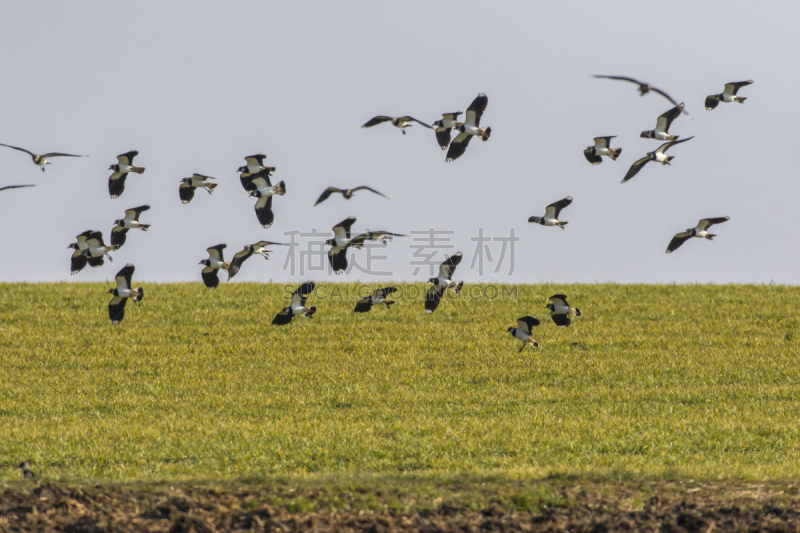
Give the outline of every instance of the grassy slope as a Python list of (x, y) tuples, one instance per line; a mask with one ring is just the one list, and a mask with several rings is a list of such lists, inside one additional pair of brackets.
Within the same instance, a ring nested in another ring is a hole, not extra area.
[[(147, 297), (141, 306), (130, 305), (120, 328), (109, 325), (105, 284), (0, 284), (0, 480), (21, 477), (11, 466), (26, 458), (47, 478), (112, 480), (254, 479), (312, 472), (319, 476), (418, 475), (440, 477), (459, 475), (541, 476), (550, 475), (772, 479), (800, 478), (800, 318), (800, 288), (752, 286), (621, 286), (615, 285), (521, 286), (518, 301), (446, 300), (432, 317), (423, 315), (421, 302), (403, 301), (392, 310), (378, 309), (362, 317), (351, 314), (353, 303), (311, 298), (320, 309), (313, 321), (301, 319), (285, 328), (270, 327), (269, 322), (282, 306), (282, 285), (224, 284), (211, 293), (199, 284), (146, 285)], [(546, 319), (545, 297), (563, 290), (586, 314), (567, 330), (558, 330), (548, 318), (535, 332), (542, 348), (517, 354), (519, 344), (504, 331), (518, 317), (529, 312)], [(354, 286), (327, 284), (328, 293)]]

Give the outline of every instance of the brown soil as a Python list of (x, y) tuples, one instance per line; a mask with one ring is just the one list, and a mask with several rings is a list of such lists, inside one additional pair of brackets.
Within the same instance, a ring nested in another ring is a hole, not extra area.
[[(552, 491), (553, 498), (522, 511), (513, 503), (489, 500), (483, 507), (461, 501), (454, 491), (443, 490), (444, 498), (438, 497), (424, 505), (408, 505), (397, 509), (383, 504), (388, 493), (371, 495), (376, 509), (358, 509), (345, 493), (336, 495), (340, 506), (325, 505), (325, 510), (302, 510), (275, 499), (276, 489), (267, 487), (230, 488), (186, 487), (153, 487), (42, 485), (0, 487), (0, 531), (16, 532), (43, 531), (84, 532), (118, 531), (127, 532), (308, 531), (635, 531), (800, 531), (800, 500), (795, 486), (766, 488), (761, 486), (738, 486), (656, 483), (616, 488), (612, 485), (575, 485), (544, 483), (537, 486)], [(313, 508), (315, 499), (331, 501), (329, 493), (289, 490)]]

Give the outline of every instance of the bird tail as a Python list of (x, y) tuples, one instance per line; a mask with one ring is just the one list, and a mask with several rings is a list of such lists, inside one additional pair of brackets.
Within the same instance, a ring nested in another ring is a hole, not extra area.
[(618, 148), (616, 149), (610, 149), (610, 157), (612, 160), (616, 160), (622, 152), (622, 148)]
[(397, 302), (393, 301), (391, 301), (387, 300), (383, 302), (385, 306), (389, 309), (391, 309), (391, 306)]
[(107, 248), (107, 252), (110, 251), (115, 251), (119, 249), (120, 247), (119, 243), (114, 245), (112, 245)]
[(486, 141), (490, 138), (491, 132), (491, 127), (487, 127), (484, 133), (481, 138), (482, 138), (482, 141)]
[(580, 309), (578, 308), (571, 308), (570, 311), (570, 313), (577, 317), (583, 316), (582, 315), (582, 313)]
[(743, 104), (747, 97), (743, 97), (739, 96), (737, 99), (738, 103)]
[(570, 222), (566, 221), (560, 221), (559, 224), (558, 224), (561, 229), (564, 229), (564, 226)]
[(136, 289), (138, 296), (134, 297), (133, 299), (135, 303), (141, 302), (144, 296), (144, 291), (142, 287), (140, 287)]
[(152, 225), (150, 224), (140, 224), (138, 228), (144, 231), (148, 231), (146, 230)]
[(457, 294), (460, 293), (464, 283), (463, 281), (462, 281), (458, 283), (453, 290), (453, 292)]
[(306, 309), (308, 310), (303, 313), (303, 315), (307, 318), (313, 318), (313, 316), (317, 309), (315, 305), (311, 307)]
[(715, 234), (708, 234), (706, 237), (706, 239), (710, 240), (714, 240), (712, 239), (718, 235)]
[(286, 191), (286, 189), (284, 181), (282, 181), (277, 184), (277, 190), (276, 194), (283, 195), (285, 195)]
[(131, 172), (134, 172), (140, 174), (144, 173), (145, 169), (145, 167), (131, 167)]
[(207, 182), (206, 186), (207, 188), (212, 190), (218, 186), (218, 183)]

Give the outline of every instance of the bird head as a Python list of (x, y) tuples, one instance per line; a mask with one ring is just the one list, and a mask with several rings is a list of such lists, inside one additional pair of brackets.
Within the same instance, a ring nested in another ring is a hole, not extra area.
[(429, 283), (436, 285), (438, 284), (438, 279), (437, 277), (433, 277), (429, 279), (428, 282)]
[(108, 169), (108, 170), (112, 170), (116, 171), (116, 169), (117, 165), (110, 165)]
[(210, 266), (210, 260), (206, 259), (202, 259), (198, 264), (208, 266)]
[(327, 239), (324, 244), (329, 246), (334, 247), (336, 246), (336, 242), (335, 239)]
[(508, 327), (507, 332), (511, 333), (512, 335), (515, 333), (515, 329), (517, 328), (512, 327)]
[(122, 223), (122, 219), (118, 219), (114, 221), (115, 226), (116, 225), (120, 225), (121, 227)]
[(552, 303), (548, 303), (545, 307), (545, 309), (547, 309), (554, 313), (555, 310), (554, 306)]
[(643, 138), (654, 138), (654, 130), (647, 130), (649, 131), (645, 131), (641, 132), (640, 137)]
[(68, 249), (73, 249), (77, 250), (78, 248), (78, 247), (77, 243), (73, 243), (67, 246)]
[(118, 295), (117, 289), (110, 289), (106, 292), (115, 296), (119, 296)]
[(261, 192), (258, 190), (257, 189), (249, 191), (249, 196), (254, 197), (261, 198)]
[(437, 120), (432, 123), (433, 126), (438, 127), (443, 127), (443, 120)]
[(182, 178), (181, 183), (186, 184), (190, 184), (191, 180), (191, 178), (189, 177), (185, 178)]
[(237, 169), (237, 172), (242, 173), (242, 172), (246, 172), (248, 171), (248, 167), (245, 165), (246, 166), (242, 166)]

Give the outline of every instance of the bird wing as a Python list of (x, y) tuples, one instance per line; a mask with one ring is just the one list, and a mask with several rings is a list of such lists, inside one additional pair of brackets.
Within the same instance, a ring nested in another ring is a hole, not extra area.
[(138, 207), (132, 208), (125, 211), (125, 218), (133, 220), (138, 221), (139, 216), (141, 213), (150, 209), (150, 205), (143, 205)]
[(626, 81), (634, 83), (638, 85), (646, 85), (646, 84), (636, 79), (629, 77), (620, 76), (600, 75), (593, 75), (594, 78), (604, 79), (608, 79)]
[(234, 255), (229, 268), (228, 273), (228, 281), (232, 278), (237, 274), (241, 267), (244, 261), (250, 257), (253, 253), (253, 248), (250, 246), (245, 246), (243, 250)]
[(442, 150), (447, 149), (451, 141), (451, 132), (452, 128), (437, 128), (435, 135), (438, 143)]
[(450, 144), (445, 161), (449, 162), (459, 158), (464, 154), (470, 141), (472, 136), (464, 132), (460, 132)]
[(610, 139), (617, 137), (615, 136), (606, 136), (604, 137), (598, 137), (594, 138), (594, 145), (595, 149), (599, 150), (605, 148), (610, 148)]
[(547, 206), (545, 212), (545, 217), (553, 218), (557, 219), (562, 209), (566, 207), (572, 203), (573, 199), (571, 196), (569, 196), (562, 199)]
[(224, 257), (223, 251), (226, 247), (226, 244), (220, 244), (215, 246), (207, 248), (207, 252), (208, 252), (210, 259), (218, 260), (219, 261), (224, 262)]
[(551, 317), (554, 323), (559, 327), (566, 327), (570, 325), (571, 321), (570, 314), (556, 313), (551, 313)]
[(273, 195), (259, 198), (254, 207), (259, 223), (261, 223), (264, 228), (270, 227), (274, 221), (274, 213), (272, 210), (272, 203)]
[(458, 111), (460, 112), (448, 113), (443, 113), (442, 116), (444, 120), (456, 120), (458, 116), (462, 114), (463, 112)]
[(255, 190), (264, 189), (271, 186), (270, 181), (262, 176), (255, 174), (257, 175), (250, 176), (248, 185), (245, 190), (251, 191)]
[(138, 151), (133, 150), (123, 154), (118, 155), (117, 158), (120, 165), (132, 165), (133, 158), (138, 155)]
[(704, 231), (708, 230), (711, 226), (728, 221), (731, 218), (727, 216), (725, 217), (709, 218), (700, 220), (695, 228), (699, 231)]
[(539, 325), (540, 321), (535, 317), (529, 315), (529, 316), (522, 317), (517, 320), (518, 328), (529, 335), (531, 334), (531, 328)]
[(422, 125), (427, 128), (431, 129), (435, 129), (434, 127), (415, 118), (410, 116), (405, 116), (401, 118), (401, 120), (406, 122), (411, 121), (417, 122), (418, 124)]
[(707, 110), (711, 110), (716, 108), (718, 106), (719, 102), (718, 100), (712, 97), (713, 95), (712, 96), (708, 96), (705, 100), (705, 101), (704, 105)]
[(202, 277), (204, 283), (207, 288), (212, 289), (216, 288), (219, 284), (218, 270), (214, 268), (210, 267), (206, 267), (201, 271)]
[(642, 167), (650, 161), (650, 156), (645, 156), (632, 164), (622, 181), (624, 183), (631, 179), (640, 171)]
[(667, 132), (672, 123), (676, 118), (680, 116), (684, 108), (684, 103), (682, 103), (672, 108), (658, 117), (656, 129), (662, 131)]
[(725, 84), (723, 94), (728, 95), (736, 95), (739, 89), (742, 87), (752, 84), (754, 80), (746, 80), (748, 81), (733, 82)]
[(447, 258), (440, 266), (439, 277), (441, 278), (450, 279), (455, 271), (457, 266), (461, 261), (463, 256), (461, 252), (458, 252)]
[(1, 143), (0, 142), (0, 146), (3, 146), (11, 148), (20, 151), (24, 152), (28, 154), (32, 157), (34, 157), (37, 155), (23, 148), (5, 144)]
[(550, 297), (549, 300), (552, 301), (554, 305), (561, 305), (568, 306), (567, 302), (567, 298), (565, 295), (561, 294), (557, 294)]
[(86, 266), (87, 262), (87, 257), (83, 255), (81, 250), (75, 250), (71, 258), (71, 273), (74, 274), (82, 270)]
[(128, 174), (129, 173), (125, 173), (115, 172), (109, 177), (108, 187), (110, 195), (112, 199), (119, 197), (124, 191), (125, 185), (125, 180)]
[(384, 194), (374, 189), (367, 186), (360, 186), (353, 189), (354, 192), (360, 190), (367, 190), (388, 199), (388, 197)]
[(0, 191), (13, 189), (29, 187), (33, 187), (36, 185), (30, 184), (24, 184), (20, 185), (12, 185), (1, 187), (0, 186)]
[(271, 323), (272, 325), (276, 325), (280, 326), (290, 324), (293, 318), (293, 313), (283, 310), (277, 314)]
[(338, 274), (343, 272), (347, 270), (348, 266), (348, 262), (346, 254), (348, 248), (343, 248), (336, 253), (333, 248), (328, 251), (329, 262), (334, 273)]
[(292, 295), (292, 307), (305, 306), (306, 301), (315, 288), (315, 283), (311, 281), (306, 281), (297, 288)]
[(444, 287), (442, 286), (432, 285), (426, 293), (425, 302), (425, 310), (426, 314), (430, 314), (436, 310), (439, 304), (444, 291)]
[(188, 204), (193, 198), (195, 194), (195, 187), (188, 182), (182, 182), (179, 188), (179, 196), (183, 204)]
[(263, 161), (266, 157), (266, 154), (254, 154), (256, 155), (245, 156), (244, 158), (248, 166), (263, 166)]
[(602, 157), (594, 154), (593, 149), (595, 148), (590, 146), (583, 152), (587, 161), (593, 165), (597, 165), (602, 163)]
[(88, 237), (93, 233), (94, 233), (94, 230), (88, 230), (76, 236), (78, 243), (85, 243)]
[(343, 190), (333, 187), (329, 187), (325, 189), (317, 200), (314, 205), (316, 206), (330, 197), (334, 193), (341, 193)]
[(380, 288), (374, 291), (373, 293), (373, 297), (382, 297), (384, 298), (398, 290), (396, 287), (386, 287), (384, 288)]
[(473, 101), (468, 108), (465, 121), (467, 125), (475, 126), (478, 127), (483, 113), (488, 103), (488, 98), (484, 93), (480, 93)]
[(128, 289), (132, 288), (131, 279), (135, 269), (134, 264), (128, 263), (116, 274), (115, 278), (116, 284), (118, 289)]
[(102, 232), (94, 231), (87, 237), (86, 241), (89, 248), (94, 248), (98, 247), (105, 246), (103, 239)]
[(126, 236), (129, 229), (119, 226), (115, 226), (111, 232), (110, 240), (112, 245), (116, 245), (121, 246), (125, 244), (126, 240)]
[(670, 242), (666, 251), (666, 253), (670, 253), (680, 247), (684, 242), (692, 237), (691, 232), (682, 232), (675, 235)]
[(108, 308), (109, 312), (109, 316), (113, 324), (118, 324), (123, 320), (124, 316), (124, 311), (128, 298), (118, 297), (120, 296), (116, 296), (111, 299)]
[(371, 127), (384, 122), (391, 121), (393, 117), (383, 116), (375, 116), (364, 124), (361, 128), (366, 128)]
[(88, 157), (88, 155), (79, 155), (63, 153), (54, 152), (50, 152), (42, 155), (43, 158), (47, 158), (60, 156), (73, 157)]
[(370, 311), (372, 305), (372, 301), (370, 297), (366, 297), (358, 301), (354, 309), (354, 313), (362, 313)]
[(668, 149), (675, 145), (688, 141), (694, 138), (694, 136), (683, 139), (674, 141), (670, 141), (661, 145), (656, 151), (657, 152), (665, 153)]
[(349, 239), (351, 227), (356, 220), (356, 217), (351, 216), (341, 222), (332, 228), (334, 234), (334, 238), (338, 241), (345, 239)]

